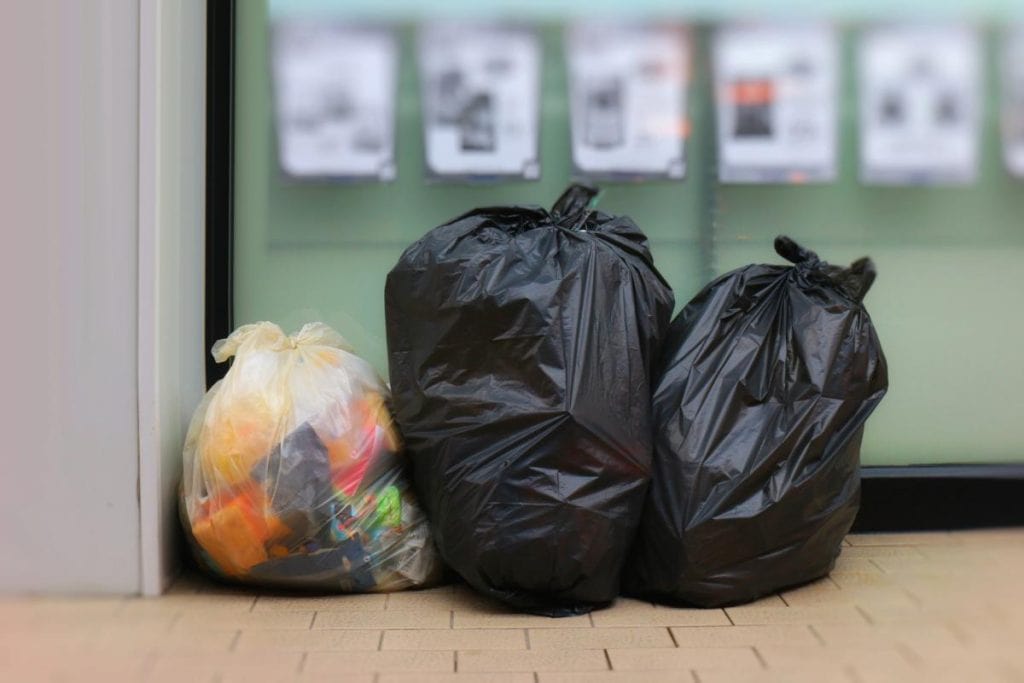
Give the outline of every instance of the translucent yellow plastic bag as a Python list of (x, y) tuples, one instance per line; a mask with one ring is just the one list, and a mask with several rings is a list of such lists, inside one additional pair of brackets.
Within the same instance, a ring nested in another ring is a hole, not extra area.
[(386, 388), (368, 363), (353, 354), (342, 337), (322, 323), (310, 323), (289, 338), (276, 324), (265, 322), (243, 326), (213, 347), (213, 354), (218, 363), (235, 358), (224, 379), (211, 388), (194, 414), (185, 444), (182, 511), (185, 527), (202, 564), (221, 577), (269, 586), (350, 591), (388, 591), (426, 585), (440, 576), (440, 565), (425, 516), (414, 497), (400, 459), (400, 444), (386, 404)]

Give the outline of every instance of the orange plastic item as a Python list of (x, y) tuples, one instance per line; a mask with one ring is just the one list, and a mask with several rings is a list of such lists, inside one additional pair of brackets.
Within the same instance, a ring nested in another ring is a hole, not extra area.
[(213, 491), (221, 491), (248, 482), (253, 466), (270, 453), (275, 443), (275, 426), (277, 421), (268, 406), (258, 400), (235, 401), (222, 414), (211, 417), (211, 424), (202, 433), (199, 445), (199, 461), (206, 481)]
[(269, 541), (286, 536), (289, 532), (288, 527), (274, 515), (250, 493), (242, 493), (214, 508), (208, 515), (197, 520), (192, 528), (195, 539), (225, 573), (236, 576), (246, 573), (251, 567), (268, 559), (266, 545)]

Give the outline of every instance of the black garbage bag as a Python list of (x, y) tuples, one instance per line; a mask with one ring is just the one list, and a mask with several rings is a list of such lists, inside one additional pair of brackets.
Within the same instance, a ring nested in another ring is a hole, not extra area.
[(650, 493), (625, 582), (627, 592), (656, 600), (713, 606), (739, 603), (823, 576), (831, 570), (860, 503), (859, 455), (864, 423), (888, 389), (887, 366), (874, 327), (861, 301), (876, 277), (872, 261), (863, 258), (845, 269), (829, 265), (786, 237), (778, 237), (775, 250), (795, 266), (751, 265), (731, 272), (710, 283), (676, 318), (664, 347), (653, 394), (654, 460)]
[(587, 209), (597, 191), (579, 185), (568, 188), (550, 212), (537, 207), (479, 208), (431, 231), (405, 251), (386, 282), (386, 315), (390, 373), (396, 417), (413, 464), (415, 485), (428, 512), (443, 559), (476, 589), (524, 610), (556, 616), (585, 612), (611, 602), (618, 593), (622, 566), (636, 531), (648, 484), (651, 453), (650, 376), (674, 306), (672, 291), (653, 265), (646, 237), (630, 219)]

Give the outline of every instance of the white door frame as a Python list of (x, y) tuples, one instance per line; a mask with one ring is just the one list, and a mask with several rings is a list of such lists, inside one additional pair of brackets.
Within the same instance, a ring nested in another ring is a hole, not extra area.
[(205, 387), (203, 355), (204, 277), (206, 1), (202, 0), (140, 0), (139, 15), (138, 274), (138, 405), (141, 592), (145, 595), (160, 595), (178, 570), (177, 486), (181, 475), (181, 451), (188, 420)]

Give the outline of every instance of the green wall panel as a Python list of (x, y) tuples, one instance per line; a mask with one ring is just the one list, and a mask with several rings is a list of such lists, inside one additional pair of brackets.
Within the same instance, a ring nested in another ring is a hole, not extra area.
[[(994, 59), (990, 53), (982, 168), (978, 184), (963, 188), (871, 188), (858, 183), (852, 30), (843, 35), (846, 67), (841, 114), (842, 163), (838, 182), (815, 186), (721, 186), (715, 183), (704, 31), (697, 31), (689, 108), (695, 136), (687, 144), (688, 173), (684, 182), (605, 185), (599, 206), (611, 212), (630, 214), (651, 237), (656, 263), (676, 291), (678, 309), (713, 275), (753, 261), (778, 261), (771, 250), (771, 238), (782, 232), (805, 242), (828, 260), (844, 263), (867, 253), (878, 263), (880, 276), (867, 300), (891, 365), (891, 391), (867, 429), (863, 454), (866, 465), (1024, 461), (1024, 399), (1017, 388), (1024, 385), (1024, 367), (1018, 352), (1024, 329), (1019, 313), (1024, 295), (1024, 192), (1003, 170), (998, 145)], [(418, 90), (409, 24), (399, 28), (403, 47), (398, 108), (398, 180), (387, 184), (296, 183), (277, 172), (271, 114), (266, 4), (257, 1), (238, 4), (236, 79), (235, 256), (236, 324), (268, 318), (290, 329), (317, 318), (337, 327), (383, 374), (387, 374), (382, 290), (385, 277), (405, 246), (439, 223), (475, 206), (512, 203), (551, 204), (569, 180), (568, 105), (558, 23), (541, 23), (540, 31), (545, 50), (541, 142), (542, 180), (484, 185), (431, 184), (424, 179)]]

